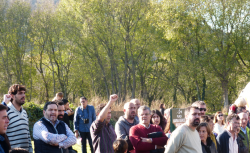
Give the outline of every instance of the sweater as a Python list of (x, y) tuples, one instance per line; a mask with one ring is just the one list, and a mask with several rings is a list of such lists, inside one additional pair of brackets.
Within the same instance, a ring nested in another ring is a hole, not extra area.
[(133, 123), (129, 123), (124, 117), (125, 116), (120, 116), (119, 120), (116, 122), (115, 127), (115, 132), (117, 136), (117, 140), (119, 138), (125, 139), (128, 144), (128, 151), (133, 150), (133, 146), (130, 141), (129, 138), (129, 131), (131, 127), (138, 124), (139, 123), (138, 121), (134, 119), (134, 122)]
[(186, 124), (182, 124), (182, 125), (176, 128), (171, 135), (171, 137), (169, 140), (165, 150), (165, 153), (202, 153), (201, 140), (197, 130), (193, 130), (188, 126)]
[(7, 105), (10, 109), (7, 113), (7, 114), (9, 118), (9, 125), (7, 129), (6, 133), (9, 139), (12, 150), (14, 148), (22, 148), (30, 152), (30, 153), (33, 152), (30, 135), (29, 128), (29, 123), (28, 116), (26, 112), (23, 108), (21, 108), (21, 112), (17, 110), (16, 109), (12, 103), (11, 102)]
[[(150, 126), (148, 129), (142, 125), (140, 124), (139, 124), (130, 128), (129, 134), (129, 138), (134, 148), (135, 153), (150, 153), (150, 150), (155, 150), (155, 146), (162, 146), (166, 145), (168, 139), (159, 125), (156, 125), (150, 124)], [(148, 134), (154, 132), (160, 132), (158, 131), (162, 132), (162, 137), (154, 138), (152, 138), (152, 143), (143, 142), (141, 141), (141, 137), (146, 138), (148, 138)]]

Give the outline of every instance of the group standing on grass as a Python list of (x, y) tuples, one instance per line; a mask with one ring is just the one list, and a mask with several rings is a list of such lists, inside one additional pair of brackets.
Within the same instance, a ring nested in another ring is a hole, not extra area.
[[(32, 153), (34, 148), (35, 153), (73, 153), (77, 152), (71, 147), (76, 143), (77, 138), (80, 136), (82, 145), (82, 153), (87, 153), (86, 147), (87, 139), (92, 153), (174, 153), (246, 153), (250, 152), (250, 144), (249, 113), (246, 109), (246, 101), (241, 97), (230, 107), (229, 114), (224, 121), (224, 114), (220, 111), (216, 112), (214, 116), (210, 116), (206, 115), (207, 110), (205, 102), (201, 101), (197, 101), (185, 109), (185, 116), (186, 122), (178, 127), (173, 131), (170, 130), (170, 109), (165, 109), (164, 103), (160, 105), (160, 110), (151, 110), (146, 106), (141, 106), (140, 100), (134, 99), (124, 104), (124, 115), (120, 116), (114, 127), (110, 124), (112, 107), (115, 102), (119, 97), (115, 94), (111, 95), (107, 104), (99, 104), (96, 109), (91, 105), (89, 105), (86, 97), (80, 97), (80, 105), (74, 112), (69, 106), (69, 101), (63, 98), (63, 93), (57, 93), (56, 97), (51, 101), (45, 104), (43, 110), (43, 117), (34, 124), (33, 131), (34, 147), (32, 149), (28, 115), (22, 106), (25, 102), (25, 96), (26, 88), (22, 85), (14, 84), (9, 89), (8, 94), (4, 95), (4, 99), (0, 107), (0, 153)], [(73, 123), (74, 131), (70, 130), (70, 122)]]

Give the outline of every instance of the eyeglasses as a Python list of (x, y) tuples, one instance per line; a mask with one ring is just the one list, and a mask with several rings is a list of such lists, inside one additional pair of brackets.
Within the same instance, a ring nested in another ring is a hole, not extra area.
[(218, 117), (220, 117), (224, 115), (222, 114), (223, 115), (218, 115)]
[(200, 111), (206, 111), (206, 108), (200, 108)]

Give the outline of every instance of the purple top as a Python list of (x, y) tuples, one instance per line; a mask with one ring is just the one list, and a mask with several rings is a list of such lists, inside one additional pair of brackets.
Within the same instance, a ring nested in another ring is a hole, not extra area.
[(113, 127), (109, 122), (107, 126), (105, 123), (105, 119), (103, 122), (96, 120), (91, 124), (90, 131), (90, 132), (93, 144), (94, 152), (97, 153), (114, 153), (113, 144), (113, 143), (116, 139), (116, 137), (117, 137)]

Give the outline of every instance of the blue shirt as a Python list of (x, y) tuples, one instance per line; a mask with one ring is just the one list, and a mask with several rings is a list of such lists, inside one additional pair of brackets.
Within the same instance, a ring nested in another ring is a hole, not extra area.
[(242, 126), (241, 129), (244, 133), (245, 135), (247, 131), (246, 132), (246, 128), (245, 126), (245, 130)]
[[(79, 130), (77, 131), (84, 132), (90, 132), (90, 127), (92, 123), (92, 122), (96, 120), (96, 116), (94, 107), (91, 105), (87, 105), (86, 109), (85, 109), (82, 107), (81, 106), (79, 107), (75, 110), (74, 119), (74, 131)], [(85, 119), (89, 119), (89, 123), (85, 124), (83, 120)]]
[[(0, 153), (5, 153), (5, 152), (0, 144)], [(0, 141), (4, 141), (6, 139), (4, 137), (0, 135)]]

